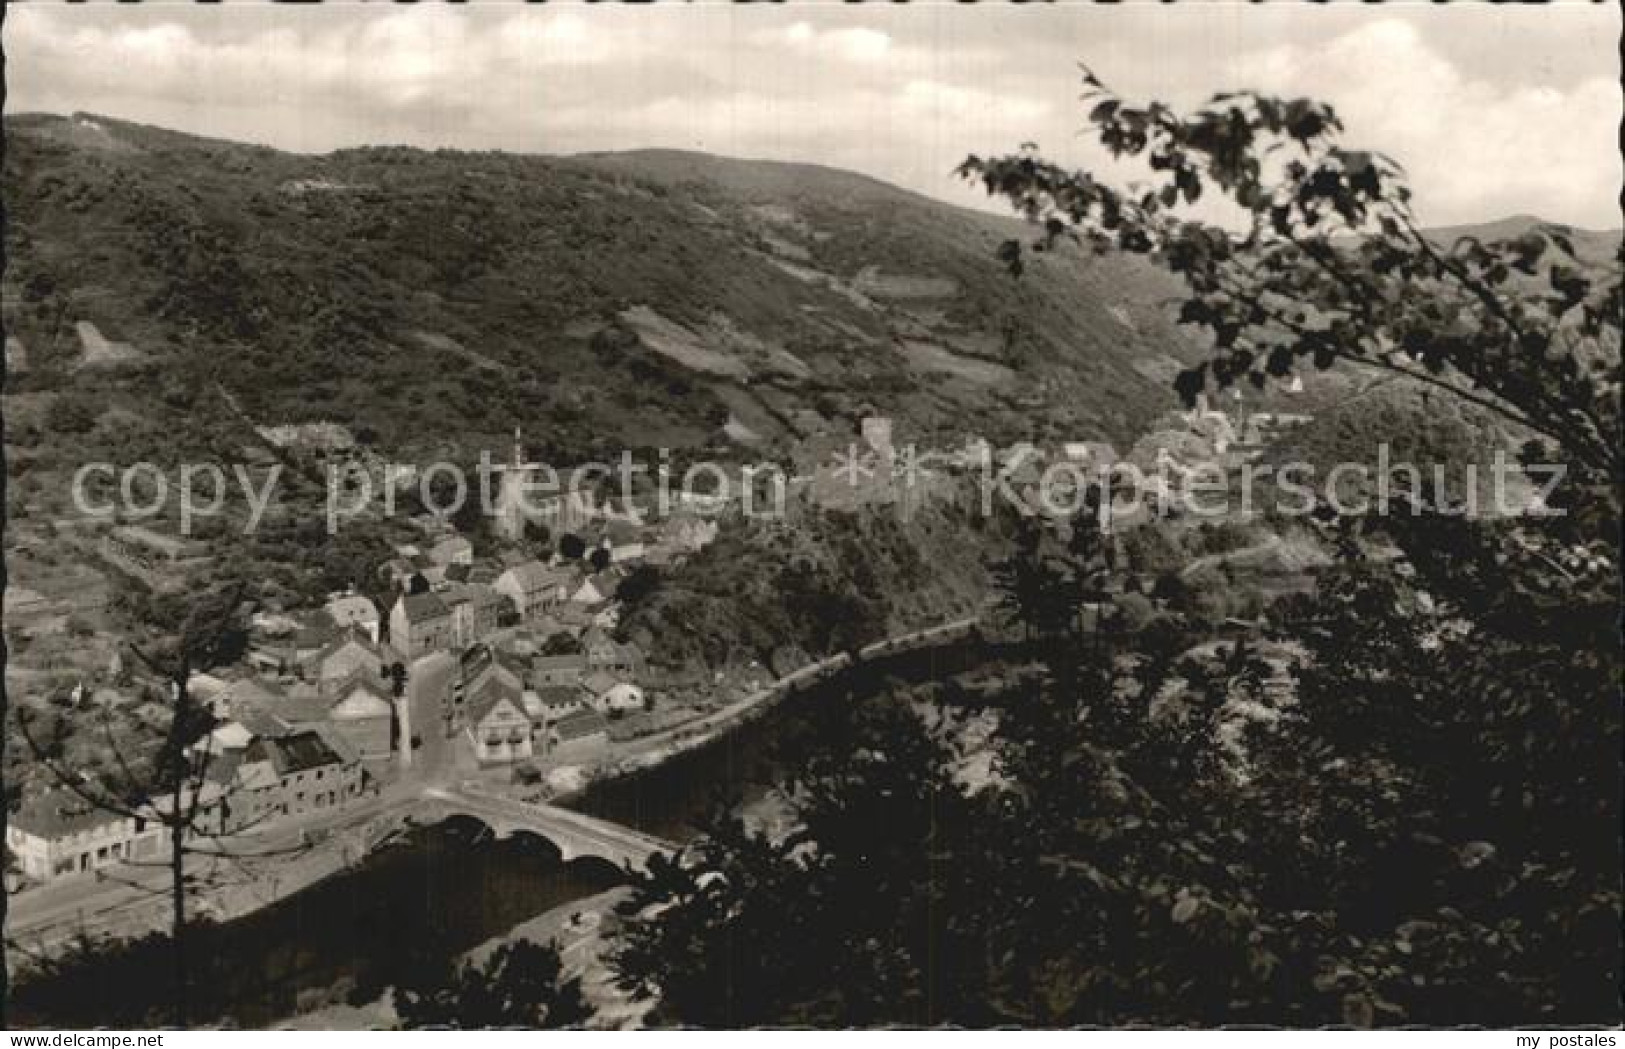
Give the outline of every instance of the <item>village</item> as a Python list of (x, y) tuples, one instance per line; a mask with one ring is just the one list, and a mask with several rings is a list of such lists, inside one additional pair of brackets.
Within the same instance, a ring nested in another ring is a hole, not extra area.
[[(249, 621), (247, 651), (239, 663), (190, 676), (187, 694), (208, 709), (216, 727), (193, 748), (207, 753), (207, 781), (198, 799), (198, 829), (223, 836), (312, 820), (381, 795), (405, 780), (421, 783), (460, 774), (502, 782), (538, 776), (535, 759), (583, 764), (670, 720), (675, 712), (657, 710), (657, 699), (684, 695), (700, 682), (671, 675), (652, 675), (639, 646), (614, 640), (618, 587), (638, 565), (668, 565), (700, 550), (717, 534), (717, 521), (684, 510), (643, 528), (621, 519), (590, 521), (572, 516), (564, 524), (590, 537), (573, 558), (478, 557), (472, 543), (443, 520), (425, 521), (422, 541), (398, 546), (384, 568), (392, 604), (352, 591), (331, 594), (323, 607), (303, 612), (256, 612)], [(16, 875), (39, 885), (156, 855), (164, 837), (160, 819), (100, 810), (64, 783), (26, 795), (7, 832)], [(125, 570), (161, 577), (167, 572), (198, 572), (208, 563), (195, 544), (137, 525), (109, 529), (102, 550)], [(127, 705), (118, 688), (80, 684), (66, 700), (74, 707)], [(134, 717), (161, 728), (167, 705), (150, 701), (133, 709)], [(497, 526), (516, 537), (525, 523), (507, 512)]]
[[(658, 521), (648, 507), (599, 503), (578, 493), (527, 504), (524, 489), (537, 465), (524, 462), (522, 435), (516, 433), (511, 461), (500, 468), (494, 530), (506, 543), (484, 552), (443, 517), (423, 515), (414, 522), (422, 538), (395, 546), (383, 568), (388, 598), (381, 602), (355, 591), (332, 593), (320, 609), (254, 613), (242, 661), (192, 676), (186, 688), (213, 715), (214, 729), (194, 746), (209, 755), (196, 828), (221, 836), (291, 829), (377, 808), (388, 798), (429, 785), (463, 782), (537, 798), (579, 789), (598, 770), (770, 683), (775, 672), (758, 664), (702, 671), (661, 668), (635, 642), (617, 638), (623, 584), (637, 572), (667, 571), (706, 548), (739, 507), (743, 484), (727, 498), (689, 492)], [(1102, 472), (1120, 460), (1104, 441), (1070, 442), (1045, 450), (1024, 442), (995, 450), (976, 438), (945, 451), (896, 448), (890, 419), (869, 415), (850, 434), (828, 433), (799, 447), (789, 484), (791, 510), (842, 511), (863, 503), (889, 503), (905, 514), (922, 500), (966, 497), (954, 479), (991, 466), (1018, 492), (1030, 494), (1055, 464)], [(6, 833), (16, 876), (37, 886), (155, 857), (165, 845), (162, 819), (97, 809), (62, 784), (27, 794)], [(1214, 460), (1233, 470), (1254, 458), (1276, 429), (1301, 423), (1303, 417), (1260, 415), (1237, 419), (1204, 403), (1170, 418), (1125, 458), (1146, 464), (1173, 448), (1179, 469)], [(102, 541), (105, 555), (156, 580), (207, 570), (206, 547), (138, 525), (111, 528)], [(536, 521), (566, 540), (546, 558), (522, 554), (517, 542)], [(118, 704), (117, 690), (80, 684), (71, 698), (74, 705)], [(166, 716), (163, 703), (148, 702), (134, 711), (157, 728)], [(1028, 514), (1037, 503), (1028, 496), (1016, 508)]]

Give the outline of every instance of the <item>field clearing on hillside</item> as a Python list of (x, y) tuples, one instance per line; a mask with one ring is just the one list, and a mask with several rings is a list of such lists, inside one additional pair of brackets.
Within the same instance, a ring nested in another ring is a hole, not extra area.
[(1171, 385), (1184, 367), (1176, 358), (1166, 354), (1159, 354), (1154, 356), (1135, 360), (1132, 366), (1137, 373), (1156, 383)]
[(761, 442), (761, 436), (745, 424), (739, 420), (737, 416), (731, 415), (723, 428), (723, 432), (728, 439), (736, 443), (745, 444), (756, 444)]
[(722, 347), (730, 356), (741, 360), (754, 372), (780, 373), (796, 379), (811, 378), (812, 370), (804, 361), (775, 342), (765, 340), (739, 327), (728, 314), (714, 313), (700, 333), (701, 340), (710, 347)]
[(786, 274), (804, 283), (815, 284), (826, 284), (835, 280), (831, 275), (809, 267), (800, 266), (776, 257), (763, 255), (762, 258)]
[(639, 305), (620, 312), (619, 319), (631, 329), (648, 349), (667, 357), (692, 370), (734, 379), (747, 379), (751, 373), (749, 367), (741, 360), (705, 346), (699, 335), (661, 315), (647, 306)]
[(763, 241), (776, 253), (798, 261), (806, 262), (811, 260), (811, 253), (804, 247), (775, 234), (763, 231), (760, 235)]
[[(783, 425), (753, 391), (724, 383), (715, 383), (711, 390), (730, 411), (729, 438), (751, 444), (753, 439), (774, 439), (784, 435), (786, 431)], [(739, 434), (741, 428), (748, 434)]]
[(820, 326), (826, 329), (831, 333), (863, 345), (869, 345), (875, 342), (875, 338), (858, 327), (838, 317), (821, 312), (816, 315), (816, 319)]
[(899, 310), (900, 315), (916, 324), (929, 330), (948, 323), (947, 311), (941, 307), (931, 306), (912, 306), (908, 308)]
[(898, 347), (913, 368), (923, 372), (948, 375), (983, 385), (994, 385), (1011, 381), (1016, 377), (1016, 373), (1005, 366), (987, 361), (960, 356), (940, 346), (916, 340), (902, 340)]
[(449, 337), (435, 333), (423, 331), (414, 331), (409, 334), (421, 344), (431, 349), (457, 356), (479, 367), (505, 373), (512, 370), (506, 365), (464, 345)]
[(759, 204), (751, 206), (750, 211), (759, 218), (775, 225), (785, 227), (803, 235), (811, 235), (812, 227), (792, 207), (776, 204)]
[(879, 299), (928, 299), (951, 298), (960, 291), (958, 282), (950, 278), (902, 274), (883, 274), (877, 266), (867, 266), (851, 282), (860, 293)]
[(82, 320), (75, 322), (75, 329), (81, 344), (82, 355), (78, 365), (82, 368), (111, 367), (143, 360), (145, 355), (128, 342), (108, 340), (93, 322)]
[(77, 114), (70, 120), (60, 121), (47, 125), (39, 132), (42, 137), (56, 140), (72, 147), (94, 152), (117, 153), (135, 153), (142, 152), (139, 147), (115, 136), (101, 123), (89, 117)]
[(1106, 308), (1109, 315), (1125, 328), (1132, 332), (1137, 333), (1139, 329), (1132, 316), (1126, 308), (1120, 305), (1113, 305)]
[(985, 331), (967, 331), (942, 335), (942, 340), (950, 350), (960, 355), (996, 361), (1001, 355), (1002, 341), (999, 335)]
[(820, 287), (840, 296), (859, 308), (871, 312), (878, 311), (877, 303), (837, 276), (810, 267), (797, 265), (782, 258), (768, 254), (756, 253), (758, 257), (790, 276), (804, 283)]

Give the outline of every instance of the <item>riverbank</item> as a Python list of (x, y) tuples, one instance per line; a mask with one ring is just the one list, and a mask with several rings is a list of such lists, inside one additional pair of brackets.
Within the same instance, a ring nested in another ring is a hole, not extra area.
[(690, 840), (720, 799), (741, 807), (748, 817), (774, 822), (783, 806), (769, 796), (795, 759), (795, 739), (802, 722), (824, 703), (853, 701), (888, 688), (894, 680), (915, 683), (956, 674), (1010, 654), (1008, 644), (969, 635), (970, 625), (962, 622), (919, 632), (911, 643), (896, 641), (871, 647), (849, 674), (810, 674), (774, 696), (772, 702), (738, 711), (725, 730), (681, 742), (664, 752), (659, 761), (625, 763), (596, 776), (581, 789), (552, 799), (555, 804), (680, 845)]
[[(562, 791), (553, 799), (566, 806), (592, 784), (645, 772), (674, 758), (708, 746), (769, 711), (788, 696), (821, 683), (854, 664), (851, 654), (839, 653), (797, 669), (767, 687), (751, 693), (720, 710), (662, 732), (643, 737), (622, 746), (613, 761), (593, 766), (581, 766), (581, 782)], [(971, 634), (980, 625), (980, 616), (970, 616), (945, 624), (885, 639), (865, 647), (857, 654), (861, 661), (899, 654)]]

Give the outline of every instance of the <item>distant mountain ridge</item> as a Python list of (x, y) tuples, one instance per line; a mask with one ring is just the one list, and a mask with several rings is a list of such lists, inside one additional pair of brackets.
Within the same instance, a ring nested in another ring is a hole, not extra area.
[(1529, 214), (1518, 214), (1484, 222), (1435, 227), (1429, 230), (1443, 240), (1463, 236), (1475, 236), (1484, 240), (1514, 237), (1522, 234), (1537, 226), (1547, 226), (1554, 227), (1582, 240), (1596, 242), (1600, 244), (1617, 243), (1622, 235), (1621, 229), (1589, 229), (1549, 220)]
[(1539, 227), (1553, 229), (1564, 234), (1573, 246), (1578, 260), (1590, 267), (1606, 267), (1614, 261), (1623, 235), (1621, 230), (1591, 230), (1553, 222), (1524, 213), (1489, 222), (1432, 228), (1428, 231), (1431, 237), (1447, 247), (1464, 238), (1474, 238), (1485, 242), (1516, 239)]

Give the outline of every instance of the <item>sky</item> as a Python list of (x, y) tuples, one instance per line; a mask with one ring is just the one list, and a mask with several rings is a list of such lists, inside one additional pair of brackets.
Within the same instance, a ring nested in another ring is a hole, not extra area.
[(1254, 88), (1330, 101), (1344, 118), (1347, 145), (1385, 151), (1407, 167), (1421, 220), (1434, 225), (1477, 222), (1523, 213), (1589, 228), (1620, 227), (1620, 8), (1613, 3), (1534, 6), (1147, 4), (719, 4), (489, 4), (409, 7), (371, 3), (279, 6), (252, 4), (12, 5), (4, 29), (10, 111), (89, 112), (308, 153), (367, 143), (556, 153), (662, 147), (825, 164), (857, 170), (954, 203), (995, 207), (951, 172), (968, 153), (997, 154), (1033, 141), (1052, 159), (1095, 168), (1105, 159), (1084, 136), (1079, 62), (1126, 98), (1193, 106), (1217, 91)]

